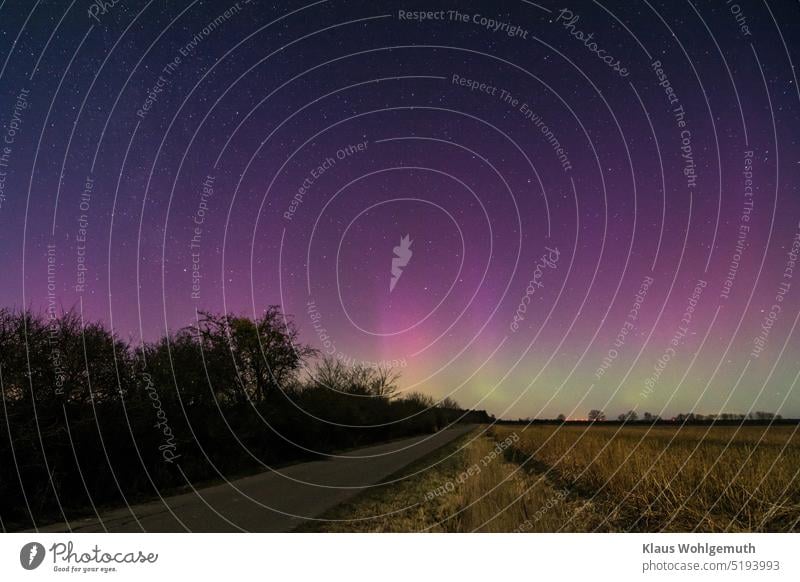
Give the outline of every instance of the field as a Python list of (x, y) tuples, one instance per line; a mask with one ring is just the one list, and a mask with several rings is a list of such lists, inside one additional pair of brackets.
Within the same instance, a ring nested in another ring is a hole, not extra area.
[(391, 479), (392, 483), (370, 490), (304, 529), (313, 531), (570, 532), (604, 531), (733, 532), (800, 530), (800, 439), (794, 426), (708, 426), (568, 425), (508, 425), (491, 428), (482, 427)]

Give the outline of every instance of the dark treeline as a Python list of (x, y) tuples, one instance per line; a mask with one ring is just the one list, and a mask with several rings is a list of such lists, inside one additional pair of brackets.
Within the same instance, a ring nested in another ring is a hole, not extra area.
[(437, 430), (457, 421), (488, 422), (486, 412), (464, 411), (450, 398), (439, 403), (420, 393), (398, 395), (396, 373), (389, 369), (347, 365), (332, 359), (321, 359), (315, 350), (301, 342), (295, 325), (276, 307), (269, 307), (259, 319), (204, 313), (197, 325), (136, 348), (114, 336), (100, 323), (84, 323), (76, 313), (38, 315), (28, 311), (0, 310), (0, 383), (3, 409), (0, 418), (0, 524), (4, 530), (28, 527), (90, 511), (95, 507), (117, 505), (156, 495), (166, 489), (314, 457), (313, 451), (324, 453)]
[(630, 410), (617, 416), (615, 420), (608, 419), (602, 410), (592, 409), (585, 419), (567, 419), (564, 414), (558, 415), (555, 419), (521, 418), (514, 420), (502, 420), (498, 422), (505, 424), (562, 424), (589, 425), (597, 423), (605, 425), (619, 424), (648, 426), (655, 425), (681, 426), (686, 425), (718, 425), (731, 426), (746, 425), (799, 424), (800, 420), (796, 419), (785, 419), (779, 414), (762, 411), (754, 411), (747, 414), (735, 413), (702, 414), (698, 413), (682, 413), (666, 418), (646, 411), (640, 416), (637, 412)]
[(642, 420), (630, 421), (614, 420), (596, 421), (584, 420), (534, 419), (521, 418), (517, 419), (502, 419), (495, 422), (499, 425), (534, 425), (603, 426), (626, 425), (647, 427), (652, 426), (671, 426), (676, 427), (685, 426), (762, 426), (785, 425), (800, 425), (800, 419), (775, 418), (771, 420), (746, 418), (741, 414), (742, 418), (730, 419), (678, 420), (674, 418), (649, 421)]

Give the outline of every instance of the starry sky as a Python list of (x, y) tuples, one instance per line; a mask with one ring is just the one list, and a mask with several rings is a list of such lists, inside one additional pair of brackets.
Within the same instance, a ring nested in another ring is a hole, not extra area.
[(6, 0), (0, 3), (0, 263), (3, 267), (0, 306), (43, 310), (54, 303), (103, 322), (135, 345), (192, 324), (199, 309), (256, 316), (275, 303), (297, 323), (303, 341), (344, 362), (398, 367), (403, 390), (416, 390), (506, 417), (584, 417), (590, 408), (663, 414), (768, 411), (800, 417), (798, 317), (800, 313), (800, 144), (800, 96), (796, 66), (800, 59), (800, 5), (782, 2), (527, 2), (267, 2)]

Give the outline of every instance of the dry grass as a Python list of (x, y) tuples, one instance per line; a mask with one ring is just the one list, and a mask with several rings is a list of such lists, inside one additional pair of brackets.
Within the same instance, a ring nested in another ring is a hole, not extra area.
[(324, 521), (311, 522), (301, 527), (300, 531), (349, 532), (449, 532), (552, 531), (565, 522), (568, 516), (581, 518), (575, 521), (574, 531), (583, 531), (601, 519), (591, 511), (591, 504), (552, 487), (545, 479), (530, 475), (505, 458), (509, 449), (501, 450), (494, 439), (476, 430), (404, 471), (409, 476), (397, 482), (369, 490), (350, 502), (338, 507), (324, 516)]
[(655, 531), (797, 531), (800, 518), (800, 436), (794, 435), (794, 427), (683, 427), (536, 425), (495, 427), (486, 432), (476, 430), (406, 470), (406, 479), (371, 490), (323, 517), (331, 521), (316, 522), (302, 529), (313, 531), (403, 532), (424, 531), (454, 532)]
[[(793, 427), (706, 427), (578, 426), (537, 425), (529, 427), (498, 427), (492, 431), (499, 440), (520, 429), (520, 439), (514, 446), (513, 458), (531, 472), (546, 475), (548, 480), (591, 502), (594, 511), (606, 516), (599, 525), (600, 530), (673, 531), (797, 531), (800, 518), (800, 437)], [(564, 529), (573, 529), (569, 520)]]
[(467, 532), (644, 531), (797, 531), (800, 514), (800, 436), (794, 435), (794, 427), (683, 427), (538, 425), (494, 427), (487, 432), (477, 430), (406, 470), (407, 479), (371, 490), (325, 516), (330, 521), (313, 523), (302, 529), (314, 531), (406, 532), (419, 531)]
[[(495, 434), (496, 440), (484, 436), (473, 441), (465, 452), (466, 469), (462, 469), (460, 475), (468, 474), (469, 468), (481, 468), (471, 476), (461, 479), (462, 483), (452, 494), (452, 501), (458, 508), (452, 519), (447, 522), (447, 531), (468, 532), (532, 532), (555, 531), (573, 517), (573, 521), (566, 531), (584, 531), (599, 524), (600, 518), (592, 503), (572, 494), (568, 490), (549, 481), (543, 476), (528, 472), (506, 458), (520, 442), (513, 431), (504, 431), (503, 435)], [(508, 443), (508, 448), (499, 452), (498, 443)]]

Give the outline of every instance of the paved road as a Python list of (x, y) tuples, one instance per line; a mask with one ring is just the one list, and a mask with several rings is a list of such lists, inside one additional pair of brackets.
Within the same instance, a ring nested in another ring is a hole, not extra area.
[[(297, 464), (282, 468), (279, 473), (266, 472), (157, 501), (111, 511), (98, 517), (72, 520), (69, 525), (75, 532), (103, 532), (103, 525), (110, 532), (181, 532), (185, 531), (212, 532), (250, 531), (265, 532), (283, 532), (291, 530), (307, 519), (319, 516), (331, 508), (355, 496), (367, 485), (373, 485), (469, 431), (471, 426), (461, 425), (436, 434), (410, 438), (347, 452), (347, 456)], [(69, 531), (65, 523), (43, 527), (38, 531), (55, 532)]]

